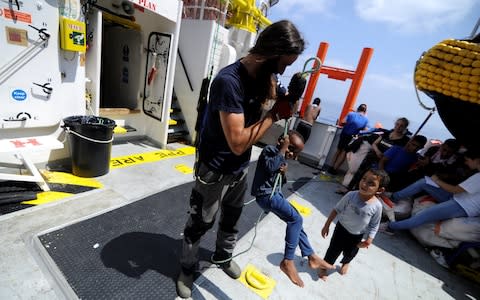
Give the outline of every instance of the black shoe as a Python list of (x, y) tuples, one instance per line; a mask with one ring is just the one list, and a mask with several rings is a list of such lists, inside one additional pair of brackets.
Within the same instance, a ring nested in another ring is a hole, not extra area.
[(239, 278), (241, 274), (241, 270), (237, 263), (231, 259), (231, 257), (225, 255), (221, 255), (213, 254), (211, 258), (211, 263), (215, 264), (221, 268), (228, 276), (234, 279), (238, 279)]

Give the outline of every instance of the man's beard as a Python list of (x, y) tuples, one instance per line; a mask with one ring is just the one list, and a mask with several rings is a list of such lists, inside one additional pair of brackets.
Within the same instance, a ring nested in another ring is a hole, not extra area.
[(258, 100), (262, 103), (268, 99), (272, 99), (275, 98), (275, 88), (276, 84), (275, 80), (274, 75), (278, 73), (278, 57), (274, 57), (276, 58), (271, 58), (266, 60), (260, 67), (256, 77), (256, 93)]

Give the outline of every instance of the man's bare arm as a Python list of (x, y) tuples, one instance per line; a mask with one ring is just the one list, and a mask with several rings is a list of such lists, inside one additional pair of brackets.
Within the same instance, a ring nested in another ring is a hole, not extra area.
[(245, 123), (244, 114), (230, 113), (220, 111), (220, 118), (223, 130), (228, 144), (233, 153), (237, 155), (241, 155), (260, 139), (275, 121), (275, 117), (269, 112), (261, 120), (246, 128), (244, 127)]

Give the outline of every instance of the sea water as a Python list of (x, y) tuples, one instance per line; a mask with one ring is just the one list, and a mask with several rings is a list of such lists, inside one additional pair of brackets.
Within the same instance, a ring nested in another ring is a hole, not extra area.
[[(415, 133), (419, 128), (429, 114), (429, 111), (425, 110), (424, 117), (425, 118), (415, 119), (406, 114), (402, 115), (402, 112), (389, 113), (376, 111), (375, 109), (369, 108), (367, 111), (367, 117), (369, 120), (369, 127), (373, 127), (377, 124), (381, 124), (384, 129), (392, 129), (396, 120), (402, 117), (406, 117), (411, 122), (408, 128), (410, 132)], [(438, 113), (434, 113), (422, 128), (418, 134), (424, 135), (429, 139), (437, 139), (443, 141), (448, 138), (452, 138), (451, 134), (444, 125), (439, 117)], [(332, 101), (328, 101), (322, 100), (321, 105), (322, 109), (317, 121), (328, 124), (336, 124), (343, 107), (343, 103)]]

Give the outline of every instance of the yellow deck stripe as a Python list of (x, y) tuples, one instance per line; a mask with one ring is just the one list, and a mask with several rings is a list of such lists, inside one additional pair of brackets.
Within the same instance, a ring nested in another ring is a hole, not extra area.
[(73, 174), (62, 172), (55, 172), (44, 170), (40, 171), (48, 183), (68, 184), (84, 186), (96, 188), (101, 188), (104, 186), (99, 182), (92, 178), (86, 178), (75, 176)]
[(187, 147), (181, 148), (174, 150), (159, 150), (151, 152), (136, 154), (113, 158), (110, 161), (110, 169), (122, 168), (138, 164), (154, 162), (162, 160), (167, 159), (185, 156), (191, 155), (195, 153), (195, 147)]
[(25, 204), (36, 205), (43, 204), (60, 200), (67, 197), (74, 195), (70, 193), (69, 193), (50, 191), (46, 192), (43, 192), (37, 193), (37, 199), (33, 200), (25, 201), (21, 202), (21, 204)]
[(193, 168), (191, 168), (191, 167), (184, 164), (177, 164), (179, 165), (175, 165), (175, 169), (180, 172), (186, 174), (192, 174), (193, 172)]

